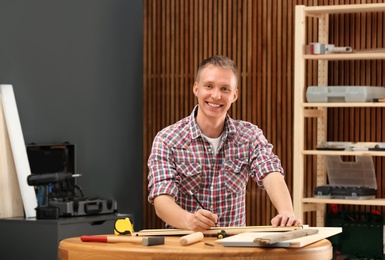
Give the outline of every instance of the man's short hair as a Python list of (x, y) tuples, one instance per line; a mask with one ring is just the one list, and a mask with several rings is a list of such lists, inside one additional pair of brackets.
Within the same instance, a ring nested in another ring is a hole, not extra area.
[(198, 69), (196, 76), (196, 82), (198, 82), (202, 70), (208, 66), (212, 65), (226, 69), (231, 69), (236, 77), (237, 83), (238, 86), (239, 78), (239, 74), (237, 66), (234, 61), (227, 57), (222, 55), (217, 55), (208, 58), (202, 61)]

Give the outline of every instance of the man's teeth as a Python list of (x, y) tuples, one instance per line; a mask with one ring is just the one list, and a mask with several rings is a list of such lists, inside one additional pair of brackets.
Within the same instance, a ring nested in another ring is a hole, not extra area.
[(214, 107), (220, 107), (220, 105), (218, 104), (208, 103), (209, 106)]

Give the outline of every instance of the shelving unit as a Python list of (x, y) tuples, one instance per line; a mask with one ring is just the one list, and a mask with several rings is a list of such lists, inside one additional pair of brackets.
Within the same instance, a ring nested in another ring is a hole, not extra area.
[(327, 178), (325, 160), (325, 155), (370, 156), (385, 156), (385, 152), (357, 151), (332, 151), (310, 150), (306, 149), (305, 141), (306, 137), (305, 126), (305, 118), (316, 118), (316, 132), (317, 144), (327, 140), (327, 109), (334, 107), (349, 108), (366, 107), (370, 108), (385, 107), (385, 103), (306, 103), (305, 95), (306, 91), (305, 80), (306, 66), (307, 60), (316, 60), (318, 63), (318, 86), (328, 86), (328, 61), (345, 60), (372, 60), (385, 59), (385, 53), (356, 53), (334, 54), (310, 55), (305, 55), (306, 38), (306, 31), (307, 17), (312, 17), (318, 19), (318, 42), (325, 43), (329, 43), (328, 39), (329, 25), (329, 14), (357, 13), (374, 12), (385, 12), (385, 4), (357, 4), (353, 5), (341, 5), (308, 7), (301, 5), (296, 6), (295, 13), (295, 65), (294, 84), (295, 88), (294, 101), (294, 129), (293, 170), (294, 174), (293, 193), (294, 209), (297, 216), (303, 218), (305, 212), (317, 211), (316, 226), (324, 226), (325, 205), (330, 203), (339, 204), (385, 206), (385, 199), (357, 200), (333, 199), (322, 199), (306, 196), (304, 190), (305, 177), (312, 173), (305, 172), (305, 161), (307, 156), (316, 156), (316, 186), (326, 185)]

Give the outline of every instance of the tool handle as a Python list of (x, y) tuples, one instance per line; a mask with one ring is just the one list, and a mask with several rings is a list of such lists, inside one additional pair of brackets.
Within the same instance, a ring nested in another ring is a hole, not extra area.
[(189, 245), (196, 242), (201, 241), (204, 237), (203, 233), (201, 232), (197, 232), (187, 235), (184, 236), (180, 238), (180, 244), (184, 246)]
[(97, 236), (81, 236), (81, 241), (86, 242), (125, 242), (136, 243), (140, 243), (142, 242), (142, 238), (137, 237), (125, 236), (99, 236), (95, 235)]
[(84, 235), (80, 237), (81, 241), (86, 242), (108, 242), (107, 236), (88, 236)]
[(268, 235), (258, 238), (254, 239), (255, 244), (256, 243), (267, 244), (271, 244), (283, 241), (306, 236), (316, 234), (318, 233), (318, 229), (304, 229), (302, 230), (298, 230), (281, 233), (280, 234)]

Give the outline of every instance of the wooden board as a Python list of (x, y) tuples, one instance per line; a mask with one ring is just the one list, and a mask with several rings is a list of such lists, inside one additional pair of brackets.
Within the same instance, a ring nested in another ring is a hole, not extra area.
[(228, 246), (231, 247), (302, 247), (342, 232), (342, 227), (308, 227), (311, 229), (318, 229), (319, 232), (316, 234), (298, 238), (283, 241), (272, 244), (262, 244), (253, 242), (256, 238), (260, 238), (264, 236), (272, 234), (277, 234), (274, 232), (247, 232), (214, 241), (221, 244), (226, 247)]
[(9, 138), (8, 132), (5, 120), (4, 115), (1, 99), (0, 100), (0, 218), (15, 217), (19, 217), (24, 216), (23, 208), (23, 204), (22, 200), (15, 167), (12, 153)]
[[(215, 235), (222, 230), (225, 230), (227, 235), (233, 235), (245, 232), (281, 232), (295, 230), (303, 228), (301, 227), (283, 227), (261, 226), (243, 226), (241, 227), (214, 227), (208, 230), (201, 232), (205, 235)], [(159, 236), (186, 235), (191, 234), (196, 232), (184, 229), (145, 229), (138, 232), (136, 232), (132, 235), (141, 236)]]
[(6, 123), (10, 141), (12, 153), (14, 160), (17, 176), (22, 198), (25, 216), (29, 218), (36, 216), (35, 208), (37, 207), (37, 201), (35, 191), (33, 187), (28, 185), (27, 180), (27, 176), (31, 174), (28, 158), (23, 135), (15, 98), (12, 85), (0, 85), (0, 95)]

